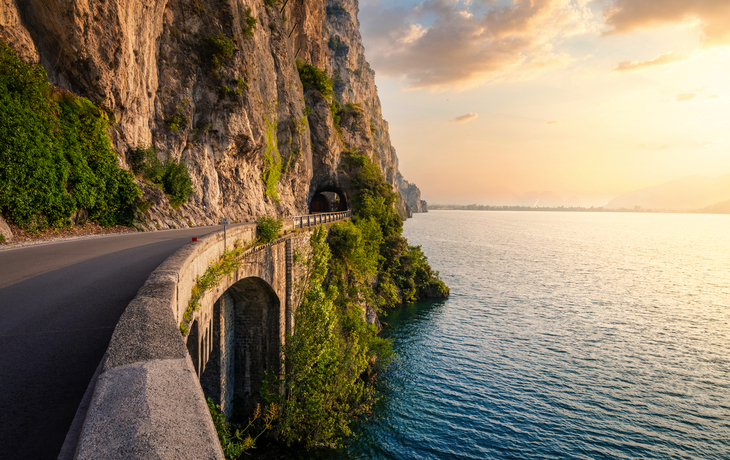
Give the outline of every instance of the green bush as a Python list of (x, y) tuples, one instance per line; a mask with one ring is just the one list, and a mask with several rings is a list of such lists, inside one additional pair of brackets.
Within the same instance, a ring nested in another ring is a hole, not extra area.
[(164, 122), (168, 129), (174, 133), (178, 132), (180, 128), (188, 125), (189, 121), (180, 107), (176, 113), (169, 114), (164, 117)]
[(399, 197), (390, 183), (386, 182), (379, 167), (369, 159), (366, 155), (351, 151), (346, 158), (347, 167), (351, 170), (351, 180), (353, 187), (357, 191), (352, 200), (355, 218), (373, 218), (380, 224), (384, 237), (402, 234), (402, 220), (394, 207)]
[(236, 49), (234, 41), (223, 33), (220, 32), (216, 34), (211, 34), (201, 39), (201, 46), (204, 60), (206, 61), (213, 70), (217, 70), (229, 60), (233, 57), (233, 54)]
[(162, 176), (164, 169), (163, 164), (159, 161), (157, 151), (153, 147), (145, 148), (140, 148), (142, 147), (129, 151), (128, 158), (128, 162), (132, 170), (135, 174), (140, 175), (152, 182), (156, 184), (161, 184)]
[(326, 9), (326, 14), (329, 15), (347, 15), (348, 13), (346, 9), (340, 5), (333, 5), (331, 6), (327, 6)]
[(172, 207), (176, 208), (188, 201), (193, 192), (192, 182), (187, 170), (187, 167), (184, 162), (176, 163), (170, 160), (165, 166), (162, 177), (162, 181), (163, 191), (167, 194)]
[(264, 244), (270, 243), (278, 238), (279, 234), (283, 227), (283, 223), (281, 219), (277, 219), (270, 216), (263, 216), (258, 221), (256, 230), (259, 243)]
[(324, 97), (328, 97), (334, 94), (334, 84), (333, 80), (329, 78), (326, 72), (316, 67), (305, 63), (304, 61), (298, 60), (297, 65), (298, 72), (304, 88), (313, 88), (320, 92)]
[(41, 65), (31, 66), (18, 58), (16, 52), (0, 40), (0, 210), (14, 223), (29, 230), (70, 224), (69, 217), (80, 209), (87, 209), (90, 219), (106, 226), (117, 224), (131, 225), (134, 217), (135, 201), (141, 193), (130, 173), (118, 167), (116, 156), (107, 133), (110, 122), (109, 116), (88, 100), (59, 89), (54, 89), (48, 84), (46, 74)]
[(171, 205), (176, 208), (188, 201), (193, 192), (192, 181), (190, 177), (185, 164), (181, 162), (179, 163), (169, 160), (164, 163), (160, 162), (157, 152), (153, 147), (148, 148), (138, 148), (130, 151), (128, 159), (130, 166), (135, 173), (142, 176), (147, 181), (159, 187), (167, 194)]
[(382, 242), (382, 237), (376, 222), (372, 219), (359, 220), (357, 224), (350, 222), (339, 223), (332, 226), (329, 231), (328, 242), (332, 255), (332, 263), (330, 271), (335, 277), (347, 281), (349, 285), (363, 287), (367, 290), (361, 294), (367, 295), (369, 287), (367, 281), (377, 275), (382, 258), (379, 253), (379, 248)]
[(332, 35), (328, 43), (329, 48), (335, 52), (336, 54), (341, 53), (346, 53), (349, 48), (337, 35)]
[(333, 99), (329, 106), (331, 112), (333, 117), (333, 123), (335, 128), (340, 135), (342, 135), (341, 123), (342, 105), (337, 99)]

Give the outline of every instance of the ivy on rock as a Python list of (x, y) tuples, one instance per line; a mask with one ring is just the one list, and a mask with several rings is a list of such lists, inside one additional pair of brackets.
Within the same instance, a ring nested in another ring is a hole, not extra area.
[(69, 216), (82, 209), (89, 211), (89, 219), (106, 226), (117, 224), (131, 225), (134, 219), (135, 201), (141, 194), (130, 172), (119, 167), (117, 158), (107, 133), (111, 121), (108, 114), (88, 100), (49, 84), (44, 70), (40, 65), (30, 66), (19, 58), (14, 50), (0, 40), (0, 211), (16, 224), (28, 230), (70, 225)]

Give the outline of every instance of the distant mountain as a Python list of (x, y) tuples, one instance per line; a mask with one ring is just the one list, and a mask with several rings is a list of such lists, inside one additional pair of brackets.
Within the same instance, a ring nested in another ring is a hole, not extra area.
[(614, 199), (604, 207), (608, 209), (631, 209), (635, 208), (680, 211), (690, 211), (708, 207), (730, 199), (730, 174), (714, 178), (699, 176), (690, 176), (677, 180), (627, 193)]
[(730, 200), (725, 202), (717, 203), (711, 206), (700, 209), (699, 208), (699, 212), (703, 213), (714, 214), (730, 214)]

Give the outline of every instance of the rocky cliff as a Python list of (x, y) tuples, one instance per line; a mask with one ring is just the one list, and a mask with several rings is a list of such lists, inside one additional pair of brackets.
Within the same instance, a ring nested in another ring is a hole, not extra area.
[[(185, 162), (195, 189), (190, 201), (173, 210), (162, 191), (139, 180), (150, 208), (140, 216), (140, 227), (148, 229), (210, 224), (225, 215), (236, 221), (251, 220), (263, 214), (294, 215), (307, 213), (314, 197), (320, 194), (344, 206), (351, 197), (348, 178), (341, 165), (348, 152), (363, 152), (379, 165), (388, 181), (406, 197), (400, 204), (402, 215), (421, 210), (420, 190), (400, 177), (396, 153), (390, 142), (387, 122), (383, 120), (373, 72), (367, 62), (359, 31), (358, 0), (67, 0), (0, 0), (0, 33), (28, 62), (38, 62), (46, 69), (51, 83), (88, 98), (106, 110), (114, 121), (111, 136), (122, 167), (128, 167), (129, 154), (136, 148), (155, 147), (161, 160)], [(297, 59), (325, 70), (334, 81), (336, 107), (315, 89), (303, 89), (297, 69)]]
[(416, 185), (405, 180), (399, 172), (398, 174), (398, 185), (400, 193), (407, 206), (407, 210), (410, 218), (412, 213), (421, 213), (428, 212), (426, 201), (421, 199), (421, 194), (420, 190)]

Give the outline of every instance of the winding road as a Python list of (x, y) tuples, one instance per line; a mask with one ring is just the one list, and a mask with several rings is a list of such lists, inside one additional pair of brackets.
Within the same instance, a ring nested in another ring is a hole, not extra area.
[(201, 236), (223, 228), (216, 226), (143, 233), (113, 235), (53, 243), (0, 251), (0, 459), (57, 459), (82, 398), (104, 354), (121, 314), (152, 271), (179, 248), (196, 236)]

